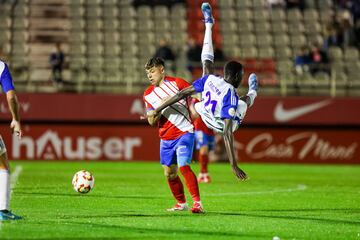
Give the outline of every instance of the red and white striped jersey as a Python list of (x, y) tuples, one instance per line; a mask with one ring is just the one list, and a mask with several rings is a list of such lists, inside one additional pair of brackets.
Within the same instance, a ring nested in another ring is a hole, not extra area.
[[(161, 139), (166, 140), (172, 140), (176, 139), (182, 135), (187, 132), (193, 132), (193, 126), (192, 121), (190, 116), (189, 107), (187, 99), (183, 99), (164, 109), (163, 109), (161, 113), (162, 115), (158, 123), (159, 131), (159, 135)], [(159, 86), (155, 86), (151, 85), (145, 91), (143, 97), (145, 104), (147, 112), (156, 109), (164, 101), (169, 97), (173, 96), (181, 90), (191, 85), (183, 79), (166, 76), (163, 82)]]

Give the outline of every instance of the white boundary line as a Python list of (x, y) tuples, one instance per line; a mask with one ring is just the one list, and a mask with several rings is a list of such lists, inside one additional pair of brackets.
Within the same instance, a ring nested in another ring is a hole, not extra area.
[(303, 184), (299, 184), (296, 188), (279, 189), (275, 189), (267, 191), (263, 191), (245, 192), (230, 192), (226, 193), (210, 194), (204, 194), (204, 196), (227, 196), (246, 195), (251, 195), (270, 194), (275, 193), (288, 192), (303, 191), (307, 189), (307, 186)]
[[(15, 187), (17, 182), (17, 180), (22, 171), (22, 167), (21, 165), (17, 165), (13, 173), (11, 173), (10, 178), (10, 189), (11, 189), (10, 194), (10, 198), (11, 200), (12, 191)], [(1, 232), (2, 225), (2, 221), (0, 221), (0, 230)]]

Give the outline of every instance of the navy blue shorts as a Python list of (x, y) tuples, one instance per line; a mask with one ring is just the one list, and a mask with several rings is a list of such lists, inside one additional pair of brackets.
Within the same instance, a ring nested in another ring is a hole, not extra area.
[(210, 151), (214, 149), (215, 141), (215, 136), (213, 135), (209, 135), (205, 133), (202, 131), (195, 131), (196, 143), (196, 149), (198, 150), (203, 146), (208, 146), (209, 150)]

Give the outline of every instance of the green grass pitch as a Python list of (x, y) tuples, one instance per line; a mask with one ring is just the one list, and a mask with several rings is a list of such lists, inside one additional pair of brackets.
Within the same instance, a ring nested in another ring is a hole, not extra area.
[[(298, 165), (266, 164), (241, 164), (251, 178), (245, 182), (240, 182), (235, 179), (229, 164), (211, 164), (209, 167), (214, 183), (200, 185), (205, 214), (196, 215), (189, 212), (166, 212), (165, 209), (172, 206), (174, 202), (159, 164), (155, 162), (35, 162), (19, 161), (11, 163), (12, 171), (21, 170), (12, 194), (11, 208), (13, 212), (23, 216), (23, 220), (0, 223), (0, 239), (187, 239), (272, 239), (277, 235), (281, 240), (318, 239), (360, 240), (360, 166)], [(77, 193), (72, 189), (71, 182), (74, 173), (82, 169), (90, 170), (95, 176), (95, 187), (90, 193), (82, 195)], [(193, 169), (198, 173), (198, 165), (193, 163)], [(189, 204), (191, 199), (187, 193)]]

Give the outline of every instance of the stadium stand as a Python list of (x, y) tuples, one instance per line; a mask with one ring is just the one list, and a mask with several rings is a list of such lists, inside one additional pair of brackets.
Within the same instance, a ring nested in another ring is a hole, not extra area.
[[(177, 56), (176, 63), (177, 75), (190, 80), (196, 77), (199, 71), (195, 71), (193, 77), (186, 67), (186, 43), (189, 36), (201, 43), (203, 31), (202, 15), (199, 7), (203, 1), (195, 0), (180, 1), (92, 0), (21, 0), (14, 1), (6, 0), (1, 2), (2, 13), (0, 17), (0, 45), (5, 59), (8, 58), (19, 91), (53, 92), (58, 91), (128, 93), (141, 93), (147, 84), (143, 69), (143, 65), (149, 57), (153, 55), (161, 38), (168, 38)], [(327, 36), (329, 21), (333, 19), (334, 13), (343, 14), (344, 10), (336, 7), (333, 0), (306, 0), (305, 9), (278, 7), (270, 8), (265, 0), (210, 0), (217, 22), (214, 26), (213, 32), (215, 45), (222, 49), (228, 59), (237, 59), (243, 62), (247, 73), (254, 71), (258, 73), (261, 86), (259, 94), (292, 95), (359, 95), (360, 78), (358, 74), (360, 69), (359, 50), (356, 46), (330, 46), (327, 50), (330, 62), (331, 75), (322, 73), (314, 75), (307, 73), (298, 75), (294, 69), (294, 57), (299, 48), (314, 42), (323, 43)], [(56, 42), (61, 42), (66, 55), (66, 68), (63, 73), (66, 84), (62, 86), (55, 86), (50, 79), (51, 73), (48, 58)]]
[[(247, 72), (256, 71), (262, 79), (261, 83), (260, 94), (314, 95), (358, 95), (355, 81), (348, 81), (351, 73), (355, 73), (359, 62), (358, 49), (353, 47), (329, 49), (331, 69), (331, 75), (320, 73), (313, 76), (308, 73), (298, 77), (295, 73), (293, 61), (297, 49), (313, 42), (323, 43), (326, 35), (325, 28), (333, 12), (336, 7), (332, 1), (323, 0), (319, 1), (311, 0), (306, 1), (306, 7), (303, 12), (297, 8), (288, 9), (284, 8), (278, 8), (270, 9), (265, 0), (247, 1), (228, 1), (218, 1), (220, 16), (221, 33), (223, 37), (224, 49), (226, 55), (232, 58), (238, 58), (244, 62)], [(275, 68), (263, 68), (260, 61), (265, 59), (269, 65), (276, 64)], [(263, 70), (270, 71), (274, 70), (273, 74), (267, 73)], [(345, 57), (345, 52), (352, 56)], [(359, 79), (353, 75), (353, 79)]]

